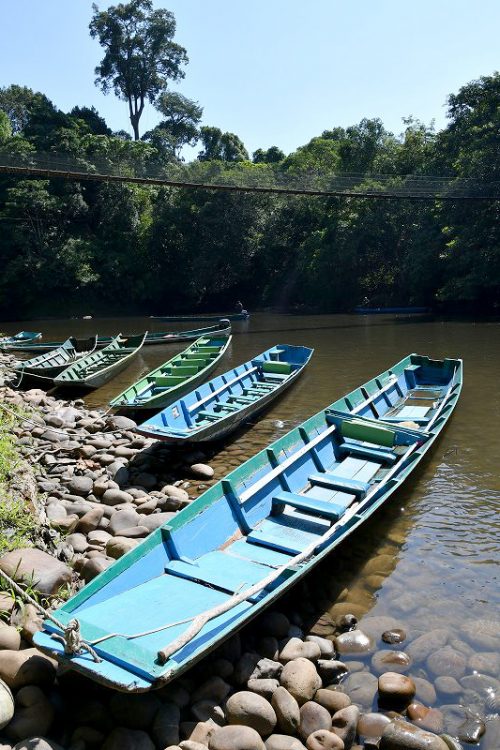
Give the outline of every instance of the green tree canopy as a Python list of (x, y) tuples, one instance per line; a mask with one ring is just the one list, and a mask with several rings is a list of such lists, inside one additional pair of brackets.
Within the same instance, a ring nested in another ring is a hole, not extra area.
[(200, 139), (203, 145), (203, 150), (199, 153), (198, 158), (201, 161), (226, 161), (230, 162), (245, 161), (249, 159), (249, 155), (243, 143), (237, 135), (229, 132), (223, 133), (219, 128), (211, 126), (205, 126), (200, 129)]
[(91, 36), (97, 39), (105, 51), (105, 55), (95, 70), (97, 84), (105, 94), (112, 90), (120, 98), (128, 103), (130, 121), (133, 129), (135, 140), (139, 140), (139, 123), (146, 101), (153, 103), (161, 93), (166, 91), (168, 80), (177, 80), (185, 75), (180, 67), (188, 61), (186, 50), (173, 41), (176, 25), (174, 15), (165, 9), (154, 10), (152, 0), (133, 0), (109, 7), (106, 11), (99, 11), (98, 6), (93, 4), (94, 15), (89, 27)]

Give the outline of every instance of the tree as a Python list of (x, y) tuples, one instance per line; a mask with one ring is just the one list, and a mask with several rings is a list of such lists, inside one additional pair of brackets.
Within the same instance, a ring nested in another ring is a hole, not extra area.
[(160, 122), (158, 126), (144, 135), (142, 139), (151, 143), (161, 153), (179, 160), (181, 148), (186, 145), (194, 145), (199, 137), (198, 126), (204, 110), (197, 103), (177, 92), (165, 92), (159, 96), (155, 105), (156, 109), (166, 118)]
[(160, 94), (166, 91), (168, 79), (177, 80), (185, 76), (180, 66), (188, 62), (186, 50), (172, 41), (177, 27), (172, 13), (164, 9), (154, 10), (152, 0), (132, 0), (100, 12), (96, 4), (92, 5), (94, 14), (89, 27), (92, 38), (96, 38), (105, 50), (105, 55), (95, 70), (97, 84), (106, 95), (111, 89), (120, 98), (128, 103), (130, 120), (135, 140), (139, 140), (139, 123), (146, 101), (154, 103)]
[(266, 150), (261, 149), (257, 149), (253, 154), (253, 163), (265, 163), (269, 164), (274, 163), (279, 163), (285, 159), (285, 155), (283, 151), (276, 146), (273, 146)]
[(111, 135), (111, 130), (107, 125), (103, 117), (102, 118), (94, 107), (81, 107), (75, 106), (70, 113), (71, 117), (85, 122), (90, 132), (95, 135)]
[(6, 141), (10, 137), (12, 133), (12, 129), (11, 124), (9, 118), (6, 113), (0, 110), (0, 142)]
[(211, 126), (205, 126), (200, 129), (200, 136), (204, 149), (199, 153), (198, 158), (201, 161), (208, 161), (215, 160), (232, 162), (245, 161), (249, 159), (248, 153), (243, 143), (237, 135), (229, 132), (223, 133), (219, 128)]

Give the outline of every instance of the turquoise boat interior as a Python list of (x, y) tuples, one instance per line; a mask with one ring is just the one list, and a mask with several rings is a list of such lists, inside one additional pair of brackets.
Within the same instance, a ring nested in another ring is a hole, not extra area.
[(263, 352), (253, 359), (201, 385), (140, 425), (137, 432), (158, 439), (191, 440), (208, 427), (228, 420), (246, 407), (256, 404), (265, 397), (280, 389), (307, 364), (314, 351), (308, 347), (279, 344)]
[[(115, 688), (137, 692), (159, 687), (175, 677), (279, 597), (381, 505), (393, 493), (422, 457), (446, 422), (458, 400), (462, 381), (461, 360), (434, 360), (418, 355), (412, 355), (321, 411), (234, 470), (86, 586), (53, 614), (63, 626), (76, 617), (84, 641), (93, 647), (101, 662), (85, 651), (73, 656), (64, 653), (64, 645), (51, 637), (61, 632), (57, 625), (47, 620), (43, 631), (35, 634), (35, 644), (64, 664)], [(169, 646), (186, 632), (195, 617), (216, 607), (223, 609), (185, 643), (169, 654)]]

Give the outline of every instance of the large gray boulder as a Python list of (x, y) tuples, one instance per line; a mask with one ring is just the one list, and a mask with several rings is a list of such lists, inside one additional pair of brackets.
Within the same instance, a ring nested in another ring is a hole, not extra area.
[(0, 569), (16, 581), (28, 583), (40, 593), (46, 595), (55, 594), (61, 586), (71, 581), (72, 571), (68, 566), (46, 553), (35, 548), (22, 548), (7, 553), (0, 557)]

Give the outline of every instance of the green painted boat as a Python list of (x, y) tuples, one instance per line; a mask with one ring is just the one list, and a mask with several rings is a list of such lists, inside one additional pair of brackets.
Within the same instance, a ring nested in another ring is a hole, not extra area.
[(69, 338), (58, 347), (48, 352), (40, 354), (27, 360), (17, 362), (14, 367), (14, 370), (22, 375), (23, 379), (27, 377), (32, 377), (47, 379), (52, 379), (64, 370), (70, 365), (90, 354), (96, 349), (97, 340), (97, 336), (84, 339), (77, 339), (73, 337)]
[[(183, 331), (157, 332), (148, 332), (144, 341), (144, 346), (159, 345), (174, 343), (184, 341), (195, 340), (201, 336), (207, 335), (216, 332), (220, 335), (231, 334), (231, 324), (229, 320), (225, 319), (220, 319), (217, 323), (213, 325), (195, 329)], [(58, 341), (30, 341), (27, 343), (23, 343), (24, 340), (19, 339), (19, 343), (14, 343), (6, 344), (3, 348), (13, 351), (28, 353), (40, 352), (49, 352), (64, 345), (66, 342)], [(97, 348), (100, 349), (105, 347), (112, 342), (115, 336), (97, 336)], [(131, 337), (138, 334), (125, 334), (125, 336)]]
[(110, 406), (117, 409), (142, 410), (148, 410), (164, 408), (191, 390), (200, 383), (215, 369), (227, 350), (232, 337), (228, 335), (213, 334), (213, 335), (200, 337), (189, 347), (146, 375), (116, 397), (110, 402)]
[(130, 337), (124, 337), (120, 334), (106, 347), (92, 353), (72, 364), (54, 378), (54, 385), (58, 387), (70, 387), (92, 389), (100, 387), (129, 365), (130, 361), (139, 351), (142, 347), (147, 333)]

